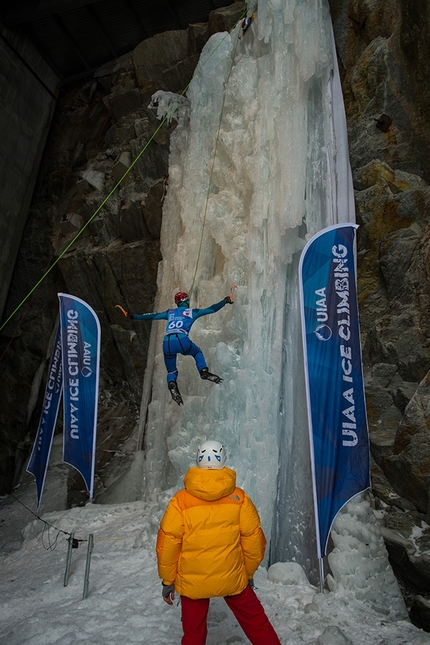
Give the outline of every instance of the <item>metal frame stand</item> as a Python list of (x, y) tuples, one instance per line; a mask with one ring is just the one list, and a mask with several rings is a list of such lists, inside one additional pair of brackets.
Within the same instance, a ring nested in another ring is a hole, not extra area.
[(89, 534), (88, 539), (88, 543), (87, 554), (85, 574), (84, 582), (83, 595), (83, 599), (87, 598), (88, 594), (89, 582), (89, 576), (90, 570), (91, 556), (93, 548), (93, 534)]
[(69, 546), (68, 544), (68, 549), (66, 561), (66, 567), (63, 586), (66, 587), (68, 584), (69, 579), (70, 575), (71, 561), (72, 553), (74, 538), (74, 533), (71, 533), (68, 540)]

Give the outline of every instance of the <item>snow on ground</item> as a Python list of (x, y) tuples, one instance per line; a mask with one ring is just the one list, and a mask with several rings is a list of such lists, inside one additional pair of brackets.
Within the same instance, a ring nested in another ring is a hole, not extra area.
[[(3, 548), (15, 549), (1, 554), (0, 593), (0, 642), (9, 645), (57, 645), (141, 643), (155, 645), (180, 643), (181, 635), (180, 607), (176, 602), (171, 608), (162, 601), (161, 584), (157, 574), (155, 554), (155, 534), (168, 497), (153, 503), (138, 502), (110, 505), (88, 504), (84, 507), (44, 514), (43, 519), (57, 528), (43, 531), (44, 524), (36, 519), (25, 526), (21, 549), (13, 536), (7, 541), (8, 534), (16, 530), (18, 512), (30, 513), (16, 502), (0, 508)], [(375, 612), (351, 594), (327, 592), (323, 594), (296, 576), (301, 583), (288, 585), (271, 582), (265, 569), (260, 568), (255, 576), (256, 590), (278, 634), (283, 645), (419, 645), (430, 644), (430, 636), (406, 621), (393, 621)], [(248, 642), (222, 599), (212, 599), (210, 607), (208, 645), (228, 645)], [(79, 548), (72, 551), (71, 574), (67, 588), (63, 586), (68, 545), (67, 538), (72, 531), (80, 541)], [(88, 534), (94, 537), (87, 598), (83, 598)]]

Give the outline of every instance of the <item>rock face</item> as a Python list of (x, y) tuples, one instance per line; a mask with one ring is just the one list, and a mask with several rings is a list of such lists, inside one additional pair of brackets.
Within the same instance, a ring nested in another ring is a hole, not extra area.
[[(20, 479), (39, 418), (47, 362), (56, 327), (57, 291), (69, 291), (90, 302), (99, 315), (103, 332), (101, 397), (98, 432), (96, 500), (115, 500), (113, 490), (143, 439), (137, 429), (142, 386), (151, 326), (126, 320), (115, 305), (134, 311), (151, 311), (156, 289), (162, 207), (167, 178), (169, 139), (175, 121), (156, 132), (159, 123), (148, 102), (157, 89), (179, 92), (190, 82), (201, 48), (211, 34), (229, 28), (243, 12), (243, 2), (212, 13), (209, 23), (158, 35), (140, 44), (134, 51), (100, 70), (91, 81), (63, 92), (40, 174), (7, 305), (9, 315), (56, 259), (60, 259), (13, 322), (0, 339), (4, 379), (0, 394), (0, 438), (2, 443), (0, 493), (8, 492)], [(428, 3), (412, 0), (329, 0), (332, 15), (346, 108), (358, 223), (358, 285), (367, 403), (373, 461), (372, 480), (374, 503), (395, 572), (404, 583), (413, 621), (430, 630), (429, 608), (430, 576), (430, 371), (430, 115), (430, 87), (427, 70), (430, 51), (430, 10)], [(68, 504), (78, 504), (86, 499), (79, 476), (70, 474)], [(155, 132), (154, 140), (145, 155), (137, 156)], [(130, 487), (130, 499), (139, 494)]]
[[(90, 303), (100, 319), (103, 341), (102, 346), (95, 498), (102, 502), (106, 492), (124, 472), (143, 440), (138, 428), (139, 410), (151, 328), (149, 323), (134, 323), (123, 316), (116, 304), (132, 312), (152, 312), (160, 254), (160, 235), (163, 200), (168, 176), (169, 137), (176, 123), (166, 124), (160, 129), (155, 110), (148, 107), (152, 95), (157, 89), (180, 93), (190, 82), (203, 45), (213, 33), (230, 29), (244, 11), (244, 2), (239, 2), (210, 14), (209, 22), (190, 26), (185, 30), (162, 33), (142, 42), (135, 50), (99, 70), (90, 81), (65, 90), (60, 98), (45, 153), (6, 307), (7, 318), (51, 266), (57, 262), (21, 311), (4, 330), (0, 342), (3, 378), (0, 393), (0, 494), (8, 493), (22, 479), (22, 470), (27, 463), (41, 410), (47, 367), (57, 324), (57, 291), (71, 293)], [(81, 503), (87, 498), (80, 476), (70, 472), (68, 505)]]
[[(426, 79), (429, 48), (430, 13), (427, 3), (399, 0), (387, 3), (382, 0), (332, 0), (331, 6), (348, 122), (351, 165), (353, 171), (358, 229), (358, 286), (371, 451), (374, 461), (372, 476), (373, 492), (394, 570), (409, 590), (423, 594), (430, 591), (429, 562), (426, 546), (430, 537), (429, 517), (430, 416), (429, 277), (429, 214), (430, 86)], [(430, 628), (425, 598), (412, 599), (411, 619), (426, 629)]]

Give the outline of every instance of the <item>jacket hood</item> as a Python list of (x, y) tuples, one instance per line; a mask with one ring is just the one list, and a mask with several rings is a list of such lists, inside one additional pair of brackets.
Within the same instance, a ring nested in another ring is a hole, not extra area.
[(226, 467), (219, 470), (207, 470), (194, 467), (191, 467), (185, 475), (184, 482), (185, 487), (188, 493), (200, 499), (207, 501), (213, 501), (225, 497), (233, 492), (236, 487), (236, 472)]

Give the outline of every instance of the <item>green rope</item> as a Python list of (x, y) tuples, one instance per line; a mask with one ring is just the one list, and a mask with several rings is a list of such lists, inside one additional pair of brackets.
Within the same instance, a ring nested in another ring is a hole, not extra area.
[[(219, 124), (215, 144), (207, 192), (206, 196), (202, 227), (197, 258), (195, 269), (191, 286), (189, 293), (190, 298), (191, 298), (194, 288), (198, 268), (200, 260), (205, 226), (209, 199), (217, 151), (225, 104), (226, 96), (226, 91), (233, 67), (238, 43), (240, 38), (238, 33), (238, 36), (232, 56), (230, 69), (224, 85), (223, 99), (221, 108)], [(237, 21), (234, 26), (230, 33), (238, 23)]]
[(198, 68), (189, 82), (172, 105), (170, 109), (166, 114), (155, 131), (129, 167), (122, 176), (89, 219), (48, 269), (42, 276), (0, 327), (0, 331), (3, 329), (54, 268), (76, 241), (100, 211), (117, 189), (124, 179), (133, 168), (166, 121), (173, 113), (178, 103), (190, 86), (193, 81), (201, 72), (220, 46), (233, 30), (246, 13), (246, 4), (245, 10), (229, 32), (224, 36), (205, 61)]

